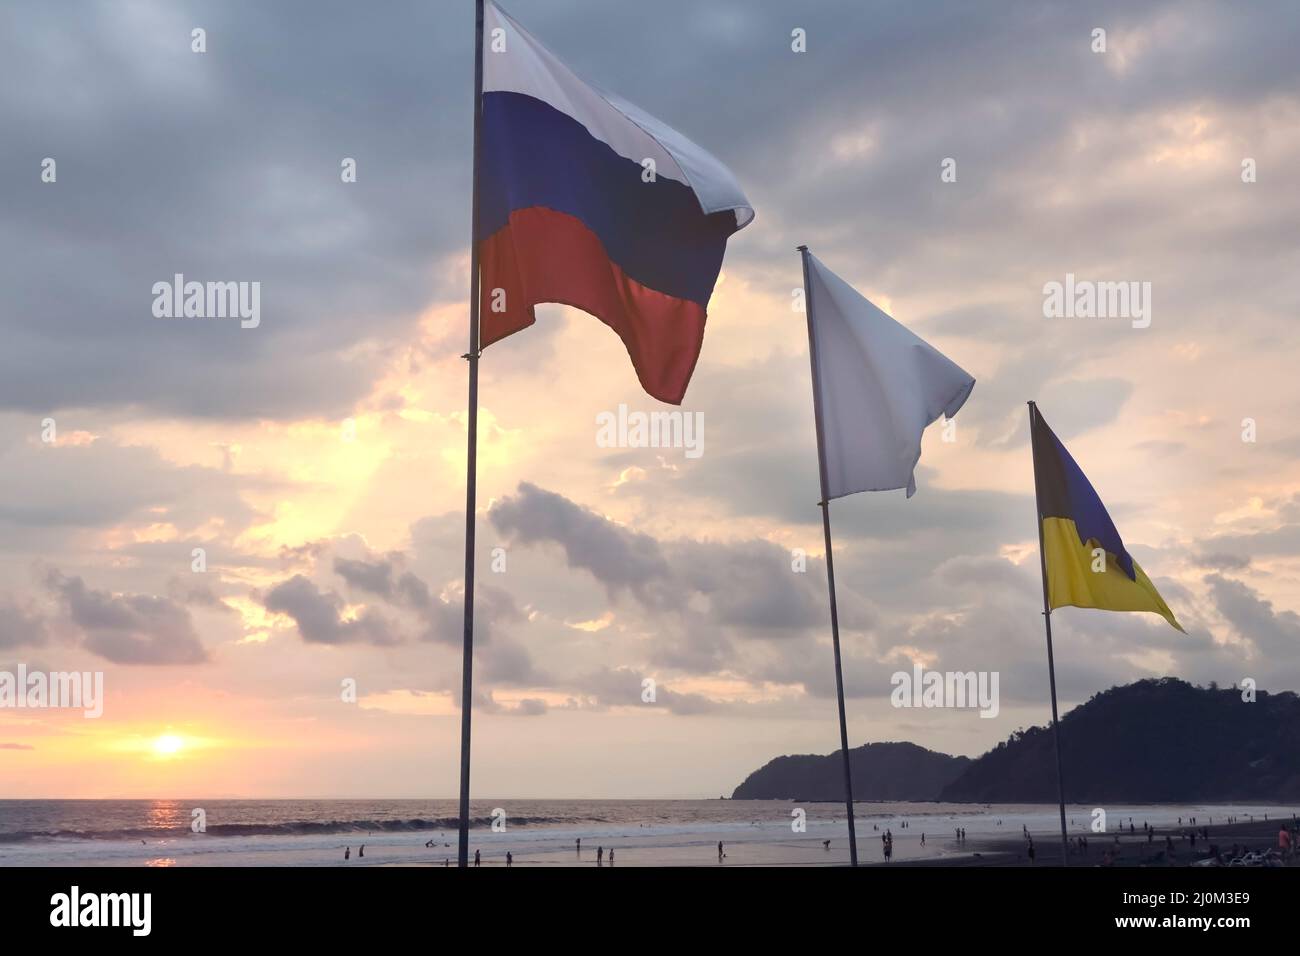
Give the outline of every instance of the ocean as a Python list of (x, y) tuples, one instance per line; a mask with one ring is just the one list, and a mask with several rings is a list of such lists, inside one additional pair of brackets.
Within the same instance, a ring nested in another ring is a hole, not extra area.
[[(286, 866), (455, 865), (456, 802), (447, 800), (0, 800), (0, 866)], [(596, 865), (598, 848), (604, 864), (615, 850), (616, 865), (717, 865), (717, 842), (722, 841), (727, 865), (827, 865), (847, 862), (847, 829), (843, 807), (837, 804), (726, 800), (502, 800), (472, 802), (471, 853), (478, 850), (485, 865), (501, 865), (509, 851), (516, 865)], [(1055, 840), (1060, 829), (1054, 805), (978, 805), (922, 803), (863, 803), (854, 805), (860, 853), (868, 862), (878, 859), (883, 832), (892, 832), (894, 860), (933, 860), (968, 855), (989, 841), (1019, 836), (1026, 827), (1036, 840)], [(1144, 821), (1164, 832), (1196, 817), (1198, 826), (1263, 818), (1290, 820), (1296, 808), (1264, 805), (1139, 805), (1107, 807), (1104, 835), (1093, 829), (1096, 807), (1067, 807), (1071, 834), (1096, 840), (1132, 823), (1140, 836)], [(957, 841), (955, 829), (965, 828), (965, 841)]]

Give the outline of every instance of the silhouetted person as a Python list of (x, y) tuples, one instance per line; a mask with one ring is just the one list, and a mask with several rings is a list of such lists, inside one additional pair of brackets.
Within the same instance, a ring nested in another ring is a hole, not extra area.
[(581, 839), (580, 837), (576, 839), (575, 844), (576, 851), (580, 856), (581, 848)]
[(508, 850), (506, 857), (506, 865), (509, 869), (512, 865), (512, 859), (513, 861), (512, 853)]
[(474, 867), (480, 867), (480, 851), (476, 849), (474, 856)]
[(359, 849), (359, 855), (358, 853), (359, 858), (364, 858), (364, 844), (362, 844)]
[(1032, 839), (1030, 839), (1027, 849), (1027, 853), (1030, 864), (1033, 865), (1036, 857), (1036, 851)]
[(345, 855), (344, 859), (346, 861), (350, 859), (350, 846), (345, 849)]
[(719, 863), (725, 858), (724, 847), (723, 843), (720, 839), (717, 846), (718, 856)]
[(614, 848), (611, 848), (609, 852), (609, 862), (612, 866), (615, 861), (615, 853)]
[(828, 851), (831, 841), (828, 839), (823, 840), (823, 844), (824, 850)]
[(603, 846), (598, 846), (598, 855), (597, 853), (598, 864), (603, 864), (604, 853)]

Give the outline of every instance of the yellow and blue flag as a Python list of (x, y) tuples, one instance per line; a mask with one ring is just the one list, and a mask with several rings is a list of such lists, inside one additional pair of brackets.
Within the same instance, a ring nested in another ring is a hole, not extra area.
[(1049, 608), (1067, 606), (1122, 611), (1145, 611), (1159, 614), (1178, 630), (1183, 629), (1148, 577), (1129, 554), (1115, 526), (1095, 490), (1068, 451), (1044, 421), (1035, 404), (1030, 403), (1032, 450)]

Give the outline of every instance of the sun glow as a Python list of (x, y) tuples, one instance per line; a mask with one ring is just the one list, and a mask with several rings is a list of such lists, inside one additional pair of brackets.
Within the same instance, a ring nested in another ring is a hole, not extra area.
[(154, 753), (160, 756), (172, 756), (180, 752), (184, 746), (184, 740), (180, 736), (173, 734), (164, 734), (156, 739), (153, 744), (153, 749)]

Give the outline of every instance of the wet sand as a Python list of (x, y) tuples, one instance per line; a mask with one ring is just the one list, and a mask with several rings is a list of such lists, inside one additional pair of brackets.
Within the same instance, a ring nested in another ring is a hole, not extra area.
[[(1209, 832), (1209, 839), (1202, 838), (1199, 825), (1195, 849), (1184, 834), (1188, 828), (1158, 828), (1150, 842), (1140, 826), (1130, 836), (1126, 826), (1123, 834), (1088, 834), (1089, 848), (1086, 854), (1072, 851), (1067, 859), (1070, 866), (1101, 866), (1108, 850), (1114, 867), (1175, 867), (1188, 866), (1211, 855), (1211, 848), (1217, 848), (1226, 863), (1235, 844), (1241, 853), (1251, 851), (1262, 852), (1276, 847), (1280, 820), (1258, 820), (1203, 827)], [(1003, 838), (992, 840), (968, 840), (970, 854), (933, 861), (931, 865), (980, 866), (1030, 866), (1024, 839)], [(1035, 866), (1059, 866), (1063, 860), (1059, 834), (1034, 833)], [(1173, 854), (1166, 853), (1166, 836), (1173, 837)], [(1289, 861), (1288, 866), (1300, 866), (1300, 856)], [(911, 861), (911, 865), (926, 865), (928, 861)]]

